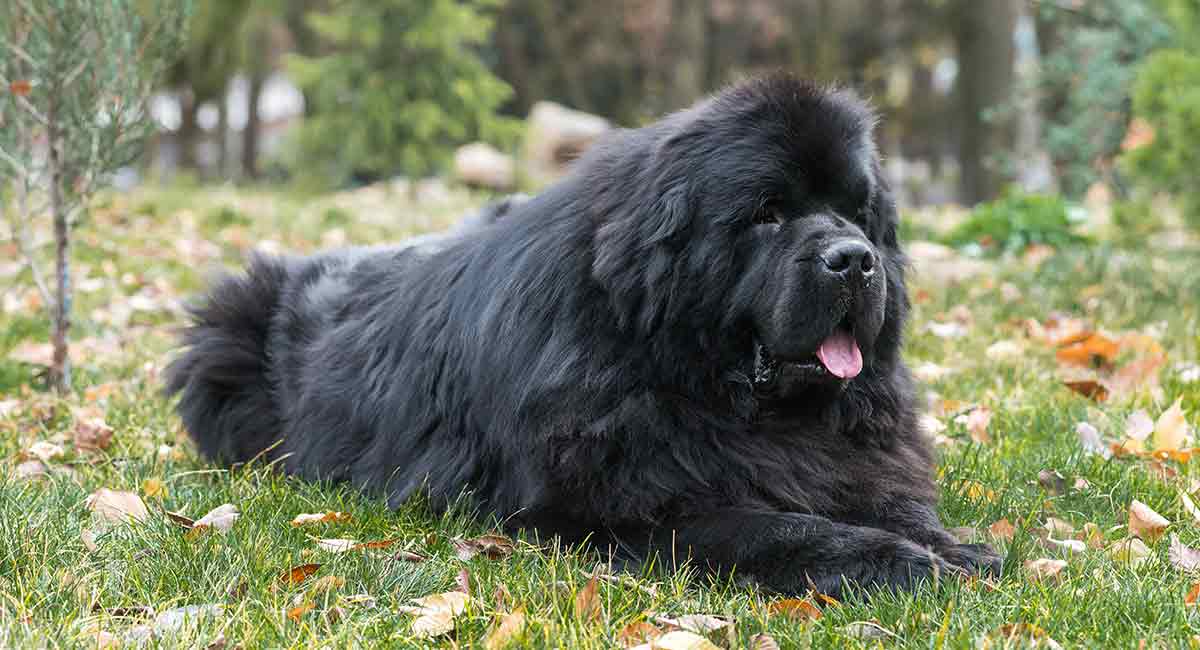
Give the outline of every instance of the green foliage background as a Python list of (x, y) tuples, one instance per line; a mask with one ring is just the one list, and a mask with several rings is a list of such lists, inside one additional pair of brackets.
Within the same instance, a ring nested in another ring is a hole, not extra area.
[(458, 144), (481, 139), (505, 146), (516, 140), (517, 128), (515, 121), (498, 115), (496, 110), (511, 96), (511, 88), (488, 69), (477, 51), (490, 37), (496, 0), (349, 0), (327, 10), (308, 14), (308, 26), (326, 42), (326, 51), (314, 56), (290, 55), (287, 67), (303, 90), (309, 111), (294, 140), (296, 171), (324, 185), (334, 185), (357, 179), (375, 179), (397, 173), (417, 177), (439, 170)]

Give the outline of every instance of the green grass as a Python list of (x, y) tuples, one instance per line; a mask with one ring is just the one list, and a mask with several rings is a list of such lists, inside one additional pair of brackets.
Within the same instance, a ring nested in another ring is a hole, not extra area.
[[(1133, 569), (1094, 549), (1073, 557), (1042, 547), (1035, 531), (1049, 517), (1098, 525), (1110, 543), (1122, 539), (1130, 500), (1141, 499), (1173, 522), (1170, 530), (1191, 546), (1200, 545), (1200, 532), (1176, 496), (1197, 477), (1197, 462), (1171, 465), (1179, 476), (1163, 481), (1142, 461), (1085, 456), (1077, 441), (1074, 424), (1087, 419), (1115, 440), (1129, 411), (1143, 407), (1155, 416), (1179, 396), (1194, 428), (1200, 411), (1200, 383), (1183, 384), (1172, 364), (1200, 359), (1200, 252), (1100, 247), (1062, 252), (1034, 269), (1017, 260), (997, 261), (979, 278), (953, 287), (918, 272), (907, 355), (913, 367), (930, 361), (953, 371), (929, 386), (939, 399), (986, 405), (994, 411), (990, 444), (973, 444), (960, 424), (947, 422), (952, 445), (939, 447), (943, 515), (947, 525), (976, 527), (982, 540), (990, 523), (1006, 517), (1019, 529), (1013, 541), (997, 543), (1007, 557), (1006, 574), (994, 584), (950, 582), (911, 594), (884, 594), (827, 607), (818, 621), (795, 621), (766, 612), (771, 599), (750, 589), (666, 570), (647, 570), (634, 585), (600, 582), (601, 619), (585, 621), (575, 614), (575, 594), (584, 587), (597, 559), (581, 550), (521, 544), (509, 559), (459, 561), (449, 540), (495, 530), (488, 522), (460, 512), (440, 516), (415, 503), (397, 512), (342, 488), (302, 483), (258, 467), (223, 470), (199, 461), (159, 390), (158, 374), (169, 354), (172, 328), (179, 323), (176, 301), (202, 286), (211, 267), (236, 264), (246, 245), (270, 239), (283, 249), (311, 250), (321, 245), (386, 241), (447, 223), (478, 199), (456, 195), (443, 207), (416, 209), (399, 197), (289, 199), (269, 192), (157, 191), (110, 197), (79, 233), (77, 280), (94, 279), (77, 303), (77, 341), (76, 396), (60, 399), (41, 391), (40, 368), (9, 359), (10, 349), (46, 335), (40, 314), (20, 308), (0, 312), (0, 399), (17, 405), (0, 419), (0, 449), (7, 475), (0, 483), (0, 647), (95, 647), (97, 629), (121, 637), (144, 621), (115, 609), (149, 605), (159, 612), (188, 605), (222, 604), (224, 612), (152, 641), (150, 645), (203, 647), (223, 634), (230, 647), (439, 647), (479, 647), (496, 620), (498, 590), (529, 616), (523, 647), (613, 648), (623, 627), (652, 613), (724, 615), (736, 624), (711, 636), (721, 647), (748, 647), (754, 634), (768, 632), (783, 647), (971, 648), (1003, 624), (1032, 623), (1067, 647), (1179, 647), (1200, 632), (1200, 612), (1183, 601), (1194, 580), (1168, 564), (1165, 536), (1145, 563)], [(1171, 360), (1162, 372), (1161, 402), (1145, 396), (1095, 405), (1059, 385), (1052, 348), (1024, 337), (1021, 321), (1045, 318), (1053, 310), (1080, 317), (1108, 331), (1151, 329)], [(414, 598), (452, 589), (465, 568), (475, 597), (450, 636), (424, 642), (414, 638), (401, 607)], [(165, 484), (165, 493), (145, 497), (152, 515), (145, 525), (116, 527), (98, 536), (96, 550), (88, 550), (80, 533), (95, 527), (84, 499), (100, 487), (143, 492), (150, 481)], [(197, 517), (226, 502), (243, 513), (230, 532), (188, 537), (160, 514), (160, 508)], [(115, 431), (112, 445), (101, 453), (79, 453), (71, 443), (75, 409), (97, 408)], [(47, 479), (19, 482), (12, 471), (32, 443), (56, 440), (66, 451)], [(278, 585), (279, 573), (303, 563), (322, 563), (316, 576), (340, 576), (345, 585), (327, 594)], [(401, 539), (388, 551), (335, 554), (319, 549), (312, 538)], [(1041, 557), (1068, 559), (1062, 582), (1037, 585), (1021, 567), (1024, 560)], [(925, 326), (965, 307), (973, 321), (962, 339), (937, 339)], [(1036, 482), (1043, 468), (1086, 479), (1090, 487), (1051, 497)], [(352, 522), (294, 529), (289, 523), (296, 513), (349, 511)], [(873, 620), (895, 635), (878, 641), (850, 638), (847, 624)], [(1002, 338), (1025, 346), (1015, 360), (991, 361), (983, 351)], [(32, 282), (24, 274), (0, 279), (11, 295), (25, 296)], [(430, 556), (423, 563), (400, 562), (390, 556), (401, 547)], [(285, 615), (299, 598), (316, 606), (296, 622)], [(375, 607), (350, 606), (345, 598), (359, 593), (375, 597)], [(128, 309), (131, 295), (152, 298), (148, 309)], [(345, 613), (335, 622), (324, 613), (339, 604)]]

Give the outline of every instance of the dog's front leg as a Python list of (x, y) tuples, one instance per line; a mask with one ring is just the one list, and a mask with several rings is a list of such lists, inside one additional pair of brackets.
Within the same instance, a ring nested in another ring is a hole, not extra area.
[(960, 572), (956, 567), (927, 548), (898, 534), (880, 529), (839, 523), (820, 516), (764, 510), (730, 509), (656, 529), (650, 546), (666, 558), (686, 558), (719, 573), (749, 580), (772, 591), (791, 594), (802, 594), (812, 589), (839, 598), (846, 587), (910, 589), (918, 582)]

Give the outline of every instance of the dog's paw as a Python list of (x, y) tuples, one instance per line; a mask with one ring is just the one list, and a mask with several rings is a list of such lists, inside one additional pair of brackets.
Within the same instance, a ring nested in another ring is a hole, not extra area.
[(985, 577), (998, 577), (1001, 573), (1003, 565), (1003, 558), (990, 546), (986, 544), (959, 544), (952, 546), (941, 548), (937, 552), (944, 560), (970, 575), (977, 575)]

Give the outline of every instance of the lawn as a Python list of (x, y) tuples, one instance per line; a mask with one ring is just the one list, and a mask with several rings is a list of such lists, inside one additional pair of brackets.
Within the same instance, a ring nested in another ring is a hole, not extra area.
[[(1200, 310), (1200, 249), (1144, 243), (1109, 243), (973, 264), (917, 260), (907, 358), (930, 390), (930, 429), (937, 442), (943, 518), (963, 536), (993, 543), (1006, 554), (1006, 573), (996, 581), (946, 581), (911, 594), (879, 594), (865, 601), (796, 603), (662, 566), (633, 577), (611, 575), (587, 552), (525, 541), (474, 540), (496, 528), (463, 512), (440, 515), (414, 503), (397, 512), (342, 488), (297, 482), (257, 465), (225, 471), (199, 460), (159, 388), (183, 301), (220, 265), (233, 266), (250, 246), (283, 251), (392, 240), (448, 224), (483, 197), (433, 189), (415, 206), (405, 194), (372, 189), (334, 197), (287, 197), (264, 191), (149, 189), (105, 199), (78, 232), (74, 396), (61, 399), (40, 389), (47, 328), (31, 278), (14, 263), (15, 249), (0, 242), (0, 449), (5, 477), (0, 483), (0, 647), (184, 646), (189, 647), (502, 647), (618, 648), (637, 636), (708, 624), (707, 639), (723, 648), (820, 647), (954, 648), (1060, 644), (1065, 647), (1200, 646), (1200, 609), (1189, 604), (1199, 562), (1182, 547), (1200, 546), (1200, 514), (1188, 507), (1200, 486), (1200, 467), (1175, 413), (1195, 430), (1200, 407)], [(87, 497), (103, 488), (139, 494), (146, 507), (139, 523), (107, 523)], [(429, 602), (425, 617), (412, 613), (413, 599), (465, 588), (471, 595), (453, 617)], [(241, 513), (231, 525), (188, 529), (167, 511), (195, 520), (225, 503)], [(343, 512), (337, 521), (294, 526), (297, 514)], [(932, 221), (905, 230), (928, 234)], [(1136, 500), (1167, 521), (1148, 516)]]

